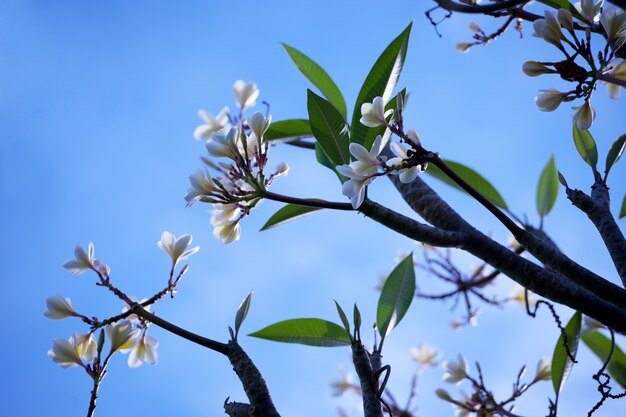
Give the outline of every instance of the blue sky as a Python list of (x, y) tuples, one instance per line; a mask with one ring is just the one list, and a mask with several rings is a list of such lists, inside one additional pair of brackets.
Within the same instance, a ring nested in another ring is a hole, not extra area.
[[(523, 41), (513, 31), (487, 47), (475, 47), (467, 55), (454, 52), (455, 43), (470, 36), (467, 17), (456, 16), (440, 25), (440, 39), (422, 13), (431, 5), (399, 0), (391, 8), (380, 2), (210, 2), (106, 2), (6, 0), (0, 4), (0, 199), (7, 238), (3, 244), (5, 307), (0, 322), (6, 333), (0, 346), (1, 415), (85, 415), (90, 386), (88, 377), (78, 369), (62, 370), (45, 356), (52, 340), (86, 328), (73, 321), (52, 322), (43, 316), (45, 297), (58, 293), (71, 298), (78, 311), (101, 317), (118, 313), (123, 305), (96, 286), (93, 275), (72, 276), (61, 267), (77, 244), (95, 243), (96, 256), (111, 265), (113, 282), (130, 294), (142, 298), (160, 290), (167, 280), (168, 258), (155, 246), (163, 230), (192, 234), (201, 251), (193, 256), (176, 298), (159, 303), (153, 310), (166, 319), (208, 337), (226, 341), (238, 304), (249, 290), (254, 290), (253, 305), (242, 332), (248, 333), (289, 317), (320, 317), (335, 321), (334, 298), (347, 307), (357, 301), (367, 323), (375, 319), (377, 277), (392, 270), (398, 251), (420, 251), (419, 247), (354, 213), (318, 212), (307, 218), (264, 232), (257, 231), (280, 205), (266, 201), (242, 222), (242, 240), (226, 246), (212, 236), (207, 206), (183, 207), (189, 175), (199, 168), (204, 146), (192, 138), (199, 107), (216, 114), (225, 104), (234, 107), (231, 84), (238, 79), (256, 81), (276, 120), (306, 117), (306, 81), (297, 71), (278, 42), (295, 46), (321, 64), (340, 86), (351, 109), (361, 84), (379, 53), (411, 20), (415, 21), (401, 85), (411, 91), (406, 123), (417, 130), (426, 146), (448, 159), (463, 161), (490, 179), (516, 213), (536, 222), (535, 189), (540, 171), (552, 153), (570, 185), (586, 189), (592, 180), (571, 141), (571, 111), (566, 105), (552, 113), (540, 113), (532, 101), (538, 89), (564, 86), (552, 77), (527, 78), (520, 70), (524, 60), (553, 60), (556, 51), (525, 28)], [(530, 375), (540, 357), (550, 355), (559, 333), (545, 312), (534, 321), (515, 305), (502, 310), (485, 306), (478, 327), (452, 332), (448, 323), (463, 313), (441, 304), (418, 300), (386, 344), (385, 358), (392, 366), (391, 389), (403, 402), (414, 367), (407, 350), (425, 340), (441, 348), (445, 359), (463, 352), (472, 362), (478, 360), (495, 392), (507, 393), (520, 366), (528, 363)], [(102, 387), (97, 415), (222, 415), (221, 405), (226, 397), (242, 402), (245, 397), (226, 359), (154, 328), (150, 331), (161, 341), (159, 365), (130, 370), (124, 356), (116, 357)], [(244, 337), (241, 342), (263, 371), (282, 415), (333, 415), (339, 404), (356, 413), (356, 398), (332, 399), (329, 384), (340, 376), (339, 367), (351, 369), (348, 350), (283, 345)], [(595, 231), (561, 194), (545, 226), (566, 253), (603, 276), (616, 277)], [(273, 184), (274, 192), (344, 201), (337, 179), (304, 150), (276, 146), (271, 153), (271, 165), (285, 160), (293, 169)], [(595, 404), (595, 389), (590, 377), (599, 364), (584, 350), (562, 399), (563, 415), (578, 415)], [(593, 96), (598, 115), (592, 130), (603, 158), (612, 141), (625, 131), (624, 102), (609, 100), (602, 88)], [(480, 206), (456, 191), (431, 181), (450, 202), (480, 229), (505, 242), (508, 234)], [(419, 415), (453, 415), (450, 406), (434, 397), (436, 387), (457, 391), (440, 380), (443, 371), (434, 368), (419, 378)], [(520, 415), (544, 414), (551, 388), (547, 382), (520, 402)], [(378, 180), (370, 189), (371, 198), (409, 214), (388, 182)], [(623, 163), (612, 172), (613, 205), (616, 211), (626, 188)], [(626, 402), (611, 402), (599, 415), (623, 415)], [(514, 286), (505, 278), (493, 291), (504, 295)], [(418, 272), (418, 284), (433, 288), (431, 280)], [(477, 262), (462, 253), (457, 259), (462, 266)], [(496, 29), (492, 20), (478, 19), (486, 30)]]

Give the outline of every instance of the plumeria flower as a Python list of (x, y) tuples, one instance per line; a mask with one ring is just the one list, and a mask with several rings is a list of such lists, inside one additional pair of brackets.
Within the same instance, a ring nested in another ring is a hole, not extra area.
[(458, 362), (448, 361), (443, 361), (442, 366), (445, 371), (442, 379), (447, 382), (459, 384), (461, 382), (465, 379), (469, 373), (469, 368), (466, 361), (465, 357), (459, 353), (458, 358)]
[(558, 48), (563, 49), (561, 42), (561, 39), (565, 39), (562, 33), (560, 24), (556, 16), (550, 11), (546, 10), (543, 18), (538, 19), (533, 22), (533, 27), (535, 31), (534, 36), (539, 37), (552, 44)]
[(554, 73), (557, 72), (544, 65), (538, 62), (534, 61), (528, 61), (523, 64), (522, 69), (525, 74), (529, 76), (533, 77), (548, 73)]
[(537, 366), (536, 373), (534, 380), (539, 381), (543, 380), (547, 381), (551, 380), (551, 362), (549, 358), (543, 357), (539, 362)]
[(130, 352), (128, 359), (128, 366), (131, 368), (136, 368), (142, 365), (144, 362), (153, 365), (157, 364), (158, 356), (156, 349), (158, 347), (159, 343), (155, 337), (148, 335), (144, 332), (134, 347)]
[(528, 294), (528, 305), (533, 308), (537, 303), (536, 295), (530, 291), (526, 291), (524, 287), (520, 285), (516, 285), (516, 287), (509, 296), (510, 300), (521, 304), (522, 306), (526, 306), (526, 294)]
[(557, 11), (557, 19), (561, 26), (562, 26), (571, 33), (575, 32), (574, 31), (574, 26), (573, 19), (572, 15), (570, 11), (564, 8), (562, 8)]
[(539, 109), (539, 110), (547, 112), (553, 111), (559, 107), (565, 97), (565, 94), (555, 89), (548, 89), (546, 90), (540, 90), (538, 95), (535, 98), (535, 102)]
[[(619, 58), (615, 58), (609, 63), (603, 73), (624, 81), (626, 81), (626, 60)], [(612, 83), (606, 83), (608, 93), (611, 98), (615, 100), (619, 98), (620, 90), (620, 85)]]
[(603, 4), (603, 0), (599, 0), (596, 4), (593, 0), (583, 0), (580, 2), (575, 2), (574, 6), (582, 16), (586, 19), (589, 24), (593, 24), (597, 21)]
[(289, 165), (287, 163), (283, 162), (282, 162), (276, 166), (276, 169), (273, 175), (276, 176), (283, 176), (287, 175), (290, 169)]
[(220, 132), (213, 134), (213, 140), (207, 143), (206, 148), (209, 154), (215, 157), (225, 157), (236, 161), (241, 155), (237, 144), (239, 132), (239, 127), (233, 127), (225, 134)]
[(386, 124), (386, 118), (393, 112), (393, 108), (386, 111), (384, 110), (385, 105), (382, 97), (378, 96), (374, 98), (373, 103), (362, 103), (361, 110), (362, 116), (359, 123), (371, 128)]
[(48, 357), (63, 368), (78, 366), (85, 367), (83, 360), (90, 362), (95, 356), (97, 352), (96, 342), (93, 334), (84, 335), (79, 333), (74, 333), (69, 339), (59, 338), (53, 341), (52, 349), (48, 351)]
[(607, 35), (607, 42), (610, 43), (614, 40), (617, 40), (613, 50), (619, 49), (626, 39), (626, 13), (622, 10), (617, 10), (611, 7), (607, 7), (602, 12), (600, 18), (600, 22)]
[[(406, 153), (409, 149), (404, 145), (392, 141), (390, 148), (397, 157), (387, 160), (387, 165), (390, 167), (401, 167), (404, 160), (409, 160), (410, 156)], [(421, 164), (418, 165), (399, 169), (389, 172), (394, 175), (399, 175), (399, 178), (402, 183), (409, 183), (415, 180), (418, 174), (424, 170)]]
[(462, 390), (461, 393), (461, 398), (452, 401), (452, 406), (455, 411), (455, 417), (478, 417), (478, 412), (479, 406), (478, 404), (474, 404), (471, 398), (466, 395)]
[[(139, 322), (139, 318), (136, 314), (132, 314), (125, 318), (127, 320), (134, 324), (140, 323)], [(138, 301), (136, 297), (130, 296), (131, 301), (141, 304), (147, 301), (147, 298), (144, 298)], [(130, 308), (128, 304), (122, 309), (122, 313), (126, 313)], [(151, 306), (149, 305), (147, 306), (143, 306), (142, 308), (147, 311), (150, 311)]]
[(237, 80), (233, 86), (235, 98), (237, 104), (242, 111), (248, 108), (255, 106), (256, 102), (260, 92), (255, 83), (251, 82), (246, 83), (241, 80)]
[(187, 234), (181, 236), (177, 238), (176, 236), (167, 231), (164, 231), (161, 236), (161, 240), (157, 243), (160, 249), (167, 253), (171, 258), (174, 266), (180, 261), (198, 252), (200, 248), (197, 246), (188, 249), (189, 244), (192, 242), (192, 236)]
[(199, 170), (194, 174), (189, 177), (191, 186), (184, 198), (187, 203), (186, 206), (190, 207), (198, 201), (204, 201), (211, 202), (211, 197), (221, 193), (223, 191), (215, 185), (207, 168), (203, 170)]
[(573, 121), (581, 131), (588, 130), (591, 126), (595, 118), (595, 111), (587, 99), (583, 105), (577, 108), (573, 116)]
[(51, 319), (62, 319), (73, 316), (78, 315), (75, 311), (72, 306), (70, 298), (66, 298), (62, 296), (57, 294), (57, 295), (46, 298), (47, 309), (44, 313), (45, 316)]
[(109, 277), (111, 269), (108, 265), (102, 262), (97, 259), (94, 259), (93, 264), (94, 269), (100, 274), (106, 277)]
[(79, 275), (85, 272), (85, 271), (93, 268), (94, 258), (94, 246), (91, 241), (88, 246), (87, 252), (82, 246), (78, 245), (76, 246), (74, 251), (75, 259), (68, 261), (63, 264), (63, 267), (73, 274), (75, 275)]
[(230, 243), (239, 240), (241, 231), (238, 219), (219, 223), (218, 225), (214, 226), (213, 235), (217, 238), (221, 240), (225, 243)]
[(259, 112), (255, 112), (253, 116), (248, 119), (248, 125), (257, 138), (262, 138), (265, 133), (269, 127), (271, 120), (271, 115), (267, 117), (263, 116), (263, 114)]
[(228, 115), (230, 111), (228, 107), (225, 107), (214, 117), (201, 108), (198, 112), (199, 117), (206, 123), (197, 127), (194, 132), (193, 135), (196, 140), (203, 140), (207, 141), (211, 139), (212, 134), (220, 131), (229, 125), (229, 120)]
[(130, 320), (122, 320), (106, 326), (106, 332), (111, 344), (111, 353), (118, 350), (123, 351), (127, 351), (133, 348), (137, 343), (140, 330), (134, 328)]
[(424, 342), (420, 344), (419, 348), (412, 348), (410, 352), (411, 357), (423, 367), (427, 367), (436, 365), (436, 360), (440, 354), (440, 352), (438, 348), (430, 346), (428, 343)]
[(379, 168), (385, 164), (378, 157), (381, 150), (382, 137), (379, 134), (376, 138), (369, 152), (361, 145), (357, 143), (351, 143), (349, 147), (350, 152), (357, 160), (347, 165), (341, 165), (336, 167), (337, 171), (349, 179), (343, 185), (342, 191), (344, 195), (350, 198), (353, 208), (357, 209), (363, 202), (367, 185), (374, 181)]

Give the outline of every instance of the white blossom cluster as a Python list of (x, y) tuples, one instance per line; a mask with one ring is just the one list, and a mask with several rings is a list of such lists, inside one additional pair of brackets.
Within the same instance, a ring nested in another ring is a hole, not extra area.
[[(197, 140), (204, 140), (210, 158), (202, 158), (206, 165), (219, 174), (213, 177), (207, 167), (190, 176), (191, 187), (185, 196), (188, 207), (199, 201), (213, 204), (213, 214), (211, 220), (214, 236), (227, 243), (238, 240), (240, 236), (240, 222), (260, 200), (275, 177), (288, 174), (289, 166), (284, 163), (279, 164), (273, 173), (268, 176), (265, 172), (269, 142), (263, 138), (271, 122), (271, 116), (256, 112), (250, 117), (244, 117), (244, 111), (254, 106), (259, 95), (259, 90), (255, 83), (238, 80), (234, 85), (234, 93), (240, 116), (236, 118), (231, 116), (229, 108), (225, 107), (214, 117), (203, 110), (198, 111), (204, 123), (195, 129), (194, 136)], [(216, 163), (212, 158), (223, 158)]]

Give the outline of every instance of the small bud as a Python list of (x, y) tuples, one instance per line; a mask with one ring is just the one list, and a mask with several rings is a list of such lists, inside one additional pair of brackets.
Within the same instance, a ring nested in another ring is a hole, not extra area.
[(583, 105), (577, 108), (573, 116), (573, 121), (582, 132), (589, 129), (595, 119), (595, 111), (589, 103), (589, 101), (585, 101)]
[(566, 9), (562, 8), (558, 10), (557, 15), (557, 19), (560, 24), (567, 30), (570, 32), (574, 32), (574, 28), (572, 15), (570, 11)]
[(539, 362), (537, 366), (536, 374), (535, 379), (537, 381), (544, 380), (548, 381), (551, 380), (551, 361), (547, 358), (542, 358)]
[(454, 401), (453, 400), (449, 393), (445, 390), (443, 389), (437, 389), (435, 392), (438, 397), (443, 400), (450, 402)]
[(469, 28), (472, 32), (477, 33), (482, 33), (483, 31), (481, 27), (476, 22), (472, 22), (469, 24)]
[(534, 61), (528, 61), (523, 64), (522, 69), (525, 74), (529, 76), (533, 77), (548, 73), (554, 73), (557, 72), (544, 65), (538, 62)]
[(457, 52), (464, 53), (468, 52), (469, 50), (473, 45), (472, 43), (464, 42), (466, 41), (461, 41), (456, 44), (455, 48)]

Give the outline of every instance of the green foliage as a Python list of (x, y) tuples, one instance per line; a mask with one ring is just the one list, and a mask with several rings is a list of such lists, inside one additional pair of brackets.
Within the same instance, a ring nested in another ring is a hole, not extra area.
[(270, 125), (264, 136), (264, 138), (271, 141), (278, 140), (286, 141), (307, 138), (313, 136), (310, 125), (309, 120), (305, 119), (289, 119), (291, 120), (286, 120), (274, 122)]
[(347, 119), (347, 109), (344, 97), (335, 83), (325, 70), (310, 58), (294, 48), (282, 43), (283, 46), (298, 69), (328, 100), (341, 114), (346, 121)]
[(578, 11), (569, 1), (565, 0), (539, 0), (539, 2), (551, 7), (557, 10), (561, 8), (565, 8), (571, 12), (573, 16), (581, 20), (585, 20)]
[(626, 194), (623, 199), (620, 211), (619, 216), (620, 219), (626, 216)]
[[(287, 204), (280, 209), (273, 215), (268, 220), (259, 231), (263, 231), (287, 222), (304, 216), (310, 213), (321, 209), (322, 208), (304, 206), (293, 204)], [(324, 201), (322, 200), (314, 200), (317, 201)]]
[(350, 137), (353, 142), (364, 144), (366, 139), (368, 128), (360, 123), (361, 113), (361, 107), (363, 103), (372, 102), (375, 97), (381, 96), (385, 102), (390, 98), (398, 82), (404, 63), (406, 55), (412, 23), (396, 38), (392, 41), (379, 57), (373, 66), (366, 78), (357, 97), (352, 118)]
[[(574, 363), (572, 359), (575, 359), (580, 341), (581, 321), (582, 316), (580, 312), (576, 312), (570, 320), (565, 328), (565, 334), (567, 338), (567, 343), (568, 349), (565, 348), (564, 338), (563, 334), (560, 335), (555, 347), (552, 359), (551, 373), (554, 390), (557, 396), (557, 402), (560, 393), (568, 378)], [(568, 350), (572, 356), (568, 356)]]
[[(596, 331), (582, 336), (583, 341), (598, 357), (604, 364), (610, 354), (612, 341), (610, 339), (598, 331)], [(624, 388), (626, 388), (626, 355), (619, 346), (615, 345), (611, 360), (608, 367), (608, 371), (612, 378), (620, 384)]]
[(597, 164), (598, 158), (597, 147), (594, 139), (589, 130), (581, 131), (575, 123), (573, 123), (573, 139), (577, 150), (580, 155), (585, 162), (595, 170)]
[(345, 313), (337, 301), (334, 301), (336, 306), (337, 311), (344, 328), (349, 335), (350, 333), (350, 326), (349, 322)]
[(537, 191), (537, 209), (539, 214), (542, 218), (550, 212), (555, 204), (558, 193), (558, 176), (554, 156), (552, 155), (541, 173)]
[(608, 174), (613, 166), (619, 159), (623, 154), (626, 147), (626, 134), (623, 134), (613, 143), (607, 155), (605, 167), (605, 175), (609, 175)]
[(311, 128), (317, 142), (332, 165), (335, 166), (350, 163), (349, 144), (349, 139), (347, 131), (347, 126), (344, 119), (335, 107), (329, 102), (308, 89), (308, 96), (307, 104)]
[(302, 344), (311, 346), (326, 347), (330, 347), (350, 345), (351, 341), (348, 333), (340, 326), (329, 321), (315, 318), (301, 318), (282, 321), (271, 325), (249, 335), (250, 336), (273, 341)]
[(361, 315), (356, 303), (354, 304), (353, 315), (353, 321), (355, 328), (355, 332), (359, 332), (360, 330), (361, 324), (362, 322)]
[[(504, 200), (498, 191), (482, 176), (472, 169), (462, 164), (447, 160), (443, 160), (453, 171), (471, 185), (483, 195), (496, 205), (507, 210), (507, 206)], [(464, 192), (466, 191), (453, 181), (437, 167), (433, 164), (429, 164), (426, 173), (427, 173), (451, 186)]]
[(236, 313), (235, 324), (235, 337), (238, 335), (240, 328), (248, 313), (251, 301), (252, 292), (249, 292), (248, 294), (241, 303)]
[(413, 261), (413, 254), (411, 253), (397, 265), (387, 278), (381, 292), (378, 304), (377, 315), (377, 325), (380, 335), (384, 337), (391, 332), (394, 327), (400, 322), (410, 306), (415, 295), (416, 286), (415, 279), (415, 273)]

